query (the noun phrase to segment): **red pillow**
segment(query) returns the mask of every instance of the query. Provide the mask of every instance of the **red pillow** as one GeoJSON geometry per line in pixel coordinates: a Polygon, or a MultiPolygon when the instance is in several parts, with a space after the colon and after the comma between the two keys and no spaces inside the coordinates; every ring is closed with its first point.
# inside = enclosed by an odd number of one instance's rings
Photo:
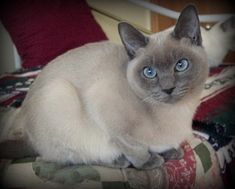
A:
{"type": "Polygon", "coordinates": [[[107,39],[100,26],[95,21],[85,0],[26,0],[22,1],[16,0],[4,0],[0,2],[0,18],[3,24],[8,31],[18,51],[21,58],[23,67],[30,68],[41,65],[44,65],[59,55],[73,48],[78,47],[86,43],[98,41],[107,39]]]}

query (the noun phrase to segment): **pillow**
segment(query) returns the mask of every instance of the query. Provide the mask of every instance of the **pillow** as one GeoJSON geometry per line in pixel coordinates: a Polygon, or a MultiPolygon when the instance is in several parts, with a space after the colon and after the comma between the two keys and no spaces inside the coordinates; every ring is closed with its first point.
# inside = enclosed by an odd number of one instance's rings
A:
{"type": "Polygon", "coordinates": [[[36,0],[26,0],[22,1],[12,0],[4,0],[0,2],[0,17],[1,21],[9,33],[17,49],[22,61],[22,66],[25,68],[30,68],[47,64],[50,61],[59,55],[73,48],[75,48],[90,42],[105,40],[108,39],[101,28],[94,19],[88,6],[85,0],[42,0],[44,1],[36,0]]]}

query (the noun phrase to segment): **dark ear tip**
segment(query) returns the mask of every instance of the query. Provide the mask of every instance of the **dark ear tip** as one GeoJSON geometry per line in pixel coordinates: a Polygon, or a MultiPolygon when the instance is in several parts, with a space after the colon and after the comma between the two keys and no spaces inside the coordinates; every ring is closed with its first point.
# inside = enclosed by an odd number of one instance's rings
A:
{"type": "Polygon", "coordinates": [[[186,8],[191,9],[192,9],[196,10],[196,6],[193,4],[189,4],[185,6],[185,10],[186,8]]]}
{"type": "Polygon", "coordinates": [[[127,23],[125,22],[119,22],[118,25],[118,29],[119,29],[125,25],[127,23]]]}
{"type": "Polygon", "coordinates": [[[126,22],[122,22],[118,23],[118,30],[119,32],[124,28],[126,28],[131,27],[129,26],[131,25],[126,22]]]}
{"type": "Polygon", "coordinates": [[[196,6],[194,4],[190,4],[188,5],[184,8],[183,8],[182,12],[194,12],[194,13],[198,14],[198,12],[196,6]]]}
{"type": "Polygon", "coordinates": [[[201,41],[200,23],[197,10],[195,5],[191,4],[189,4],[183,9],[178,19],[174,30],[172,34],[172,35],[178,39],[180,39],[184,37],[191,39],[192,44],[201,45],[201,41]]]}

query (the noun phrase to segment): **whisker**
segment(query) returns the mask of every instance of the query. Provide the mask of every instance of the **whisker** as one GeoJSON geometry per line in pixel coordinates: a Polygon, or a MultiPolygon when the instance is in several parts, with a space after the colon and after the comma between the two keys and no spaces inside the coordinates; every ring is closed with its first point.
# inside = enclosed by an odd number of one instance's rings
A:
{"type": "Polygon", "coordinates": [[[146,102],[153,97],[153,94],[150,95],[145,98],[141,100],[144,102],[146,102]]]}
{"type": "Polygon", "coordinates": [[[189,88],[188,87],[183,87],[185,88],[181,88],[179,91],[175,91],[174,95],[180,97],[181,97],[185,95],[189,88]]]}
{"type": "Polygon", "coordinates": [[[159,94],[153,93],[155,94],[152,94],[148,96],[141,101],[146,102],[147,102],[151,104],[158,104],[158,102],[160,102],[165,98],[162,98],[160,94],[159,94]]]}

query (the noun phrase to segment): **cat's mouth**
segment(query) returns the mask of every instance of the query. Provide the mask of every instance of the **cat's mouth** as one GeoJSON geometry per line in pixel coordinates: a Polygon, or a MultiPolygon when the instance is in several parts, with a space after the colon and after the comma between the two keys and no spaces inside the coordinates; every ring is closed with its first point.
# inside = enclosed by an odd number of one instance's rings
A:
{"type": "Polygon", "coordinates": [[[147,102],[151,104],[156,104],[161,103],[172,104],[176,103],[184,98],[189,91],[189,89],[187,88],[182,89],[176,88],[170,93],[166,93],[166,91],[161,90],[155,91],[150,94],[144,98],[143,99],[144,102],[147,102]]]}
{"type": "Polygon", "coordinates": [[[176,98],[172,95],[168,95],[162,98],[158,99],[155,100],[162,102],[172,104],[178,101],[179,99],[176,98]]]}
{"type": "Polygon", "coordinates": [[[178,95],[174,93],[168,94],[167,94],[163,92],[159,93],[161,94],[157,94],[153,95],[154,101],[164,103],[172,104],[177,102],[181,100],[185,95],[185,94],[178,95]]]}
{"type": "Polygon", "coordinates": [[[167,96],[169,97],[163,102],[167,103],[172,104],[177,102],[181,100],[179,99],[182,99],[182,97],[178,97],[171,95],[167,96]]]}

